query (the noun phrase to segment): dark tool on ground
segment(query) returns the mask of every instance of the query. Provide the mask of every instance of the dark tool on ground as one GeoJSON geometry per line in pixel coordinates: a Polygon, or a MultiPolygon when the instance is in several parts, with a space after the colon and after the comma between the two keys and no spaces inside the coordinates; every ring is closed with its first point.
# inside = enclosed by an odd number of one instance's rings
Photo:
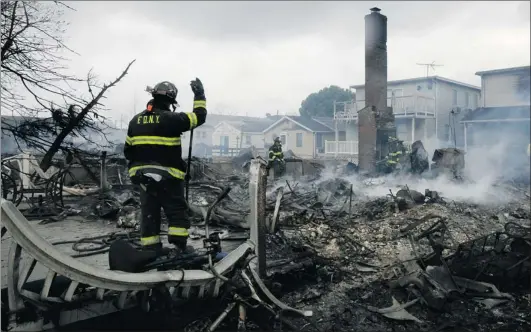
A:
{"type": "Polygon", "coordinates": [[[169,248],[164,248],[162,254],[155,251],[143,251],[138,249],[131,241],[124,239],[117,240],[111,244],[109,251],[109,266],[111,270],[117,270],[134,273],[137,272],[143,272],[154,269],[161,270],[184,269],[194,269],[199,268],[208,263],[210,269],[213,270],[213,263],[222,259],[226,254],[222,252],[219,232],[209,234],[208,224],[212,211],[230,192],[231,188],[227,187],[217,198],[215,202],[210,206],[205,217],[205,238],[203,242],[204,249],[200,251],[188,250],[185,252],[177,252],[169,248]]]}

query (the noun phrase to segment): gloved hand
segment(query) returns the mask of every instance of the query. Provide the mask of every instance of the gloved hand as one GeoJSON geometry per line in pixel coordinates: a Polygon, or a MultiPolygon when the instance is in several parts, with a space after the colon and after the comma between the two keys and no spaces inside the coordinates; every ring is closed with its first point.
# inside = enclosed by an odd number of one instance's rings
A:
{"type": "Polygon", "coordinates": [[[189,83],[191,84],[190,85],[195,97],[204,97],[204,88],[202,82],[197,78],[189,83]]]}

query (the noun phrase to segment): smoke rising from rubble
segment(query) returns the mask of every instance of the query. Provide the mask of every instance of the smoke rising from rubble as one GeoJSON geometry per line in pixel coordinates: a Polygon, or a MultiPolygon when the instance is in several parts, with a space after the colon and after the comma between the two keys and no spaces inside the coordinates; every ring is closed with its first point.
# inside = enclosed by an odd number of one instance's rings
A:
{"type": "MultiPolygon", "coordinates": [[[[483,145],[469,146],[465,156],[464,182],[460,182],[452,179],[448,176],[442,175],[432,179],[426,178],[417,178],[406,175],[390,175],[378,178],[365,179],[356,175],[342,178],[353,184],[354,194],[359,198],[364,196],[368,198],[383,197],[389,194],[389,188],[395,193],[406,185],[411,189],[424,193],[426,189],[437,191],[448,200],[467,202],[479,204],[503,204],[513,200],[513,195],[508,189],[499,185],[501,180],[517,180],[529,172],[525,167],[526,150],[529,138],[515,137],[514,131],[511,135],[506,131],[496,130],[477,133],[473,136],[474,141],[486,143],[483,145]]],[[[436,148],[454,147],[454,143],[432,140],[423,142],[428,153],[430,162],[436,148]]],[[[319,183],[338,178],[339,170],[328,166],[322,173],[319,183]]]]}

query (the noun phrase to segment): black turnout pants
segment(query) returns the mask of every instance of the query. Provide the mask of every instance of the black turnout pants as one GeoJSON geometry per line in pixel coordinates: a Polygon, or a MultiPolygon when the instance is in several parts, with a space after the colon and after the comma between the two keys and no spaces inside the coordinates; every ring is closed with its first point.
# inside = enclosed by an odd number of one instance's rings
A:
{"type": "Polygon", "coordinates": [[[160,239],[161,213],[161,207],[168,219],[169,226],[168,231],[168,241],[181,249],[185,249],[188,236],[188,230],[190,223],[187,217],[187,211],[188,207],[184,197],[184,181],[175,179],[176,180],[163,180],[159,182],[152,182],[142,188],[140,197],[142,218],[140,228],[142,246],[146,248],[159,248],[163,246],[160,239]]]}

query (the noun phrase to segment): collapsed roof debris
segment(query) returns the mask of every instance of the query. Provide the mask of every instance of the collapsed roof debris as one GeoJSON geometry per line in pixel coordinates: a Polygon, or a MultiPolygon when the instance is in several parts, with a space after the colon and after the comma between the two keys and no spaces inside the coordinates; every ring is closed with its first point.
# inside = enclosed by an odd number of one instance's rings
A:
{"type": "MultiPolygon", "coordinates": [[[[505,329],[524,331],[531,328],[530,304],[528,299],[531,270],[531,238],[529,196],[528,190],[499,185],[495,187],[506,199],[498,204],[475,202],[455,196],[453,191],[470,183],[446,181],[452,186],[437,187],[441,182],[411,177],[395,177],[367,178],[354,173],[351,165],[334,175],[321,171],[293,178],[290,173],[267,183],[265,211],[266,227],[267,282],[274,295],[292,307],[302,310],[313,310],[315,319],[285,318],[277,329],[312,329],[320,331],[417,331],[472,330],[491,331],[505,329]]],[[[138,193],[128,184],[124,166],[118,163],[107,163],[110,174],[120,174],[119,178],[109,179],[109,189],[101,190],[99,183],[78,181],[62,176],[69,167],[63,168],[49,178],[42,187],[61,188],[42,192],[25,211],[31,216],[36,214],[34,207],[51,207],[46,214],[41,213],[37,218],[68,225],[70,215],[81,215],[87,223],[104,219],[120,228],[138,229],[139,214],[138,193]]],[[[237,157],[225,171],[221,165],[195,158],[192,162],[190,214],[192,218],[191,239],[205,238],[204,222],[208,207],[225,188],[230,187],[231,191],[212,212],[210,225],[220,232],[220,238],[225,241],[242,241],[248,238],[250,208],[249,179],[244,169],[232,165],[242,165],[254,156],[247,151],[245,156],[237,157]]],[[[433,161],[452,171],[450,177],[462,174],[463,165],[459,153],[439,151],[440,156],[433,161]]],[[[197,317],[182,326],[188,331],[199,331],[203,325],[221,313],[223,305],[208,318],[205,311],[194,313],[197,317]]],[[[234,329],[238,322],[229,317],[219,324],[219,329],[234,329]]],[[[246,323],[247,330],[260,329],[264,323],[248,319],[246,323]]],[[[101,251],[108,245],[109,240],[94,240],[101,251]]],[[[122,237],[114,235],[108,239],[122,237]]]]}

